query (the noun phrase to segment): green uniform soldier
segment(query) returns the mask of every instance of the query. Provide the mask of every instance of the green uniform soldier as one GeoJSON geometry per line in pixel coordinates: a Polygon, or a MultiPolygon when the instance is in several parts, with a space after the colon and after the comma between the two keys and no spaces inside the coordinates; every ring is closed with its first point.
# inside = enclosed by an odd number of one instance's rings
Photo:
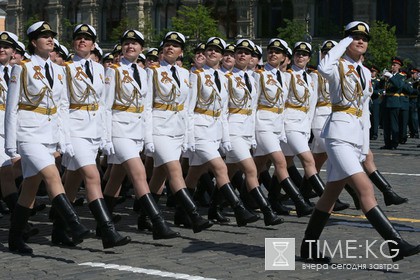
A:
{"type": "Polygon", "coordinates": [[[384,102],[383,111],[383,117],[384,139],[385,145],[380,149],[391,149],[389,150],[397,149],[399,142],[399,111],[401,106],[400,101],[400,94],[402,90],[404,83],[404,77],[398,73],[403,64],[402,59],[395,57],[391,61],[392,63],[391,68],[391,72],[385,71],[383,75],[385,78],[384,82],[385,84],[385,93],[383,101],[384,102]]]}

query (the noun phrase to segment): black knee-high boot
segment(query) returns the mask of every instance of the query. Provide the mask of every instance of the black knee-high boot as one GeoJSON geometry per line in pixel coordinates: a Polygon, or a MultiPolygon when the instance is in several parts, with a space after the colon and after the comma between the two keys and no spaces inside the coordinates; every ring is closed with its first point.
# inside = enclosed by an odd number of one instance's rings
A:
{"type": "Polygon", "coordinates": [[[101,234],[100,233],[104,249],[118,246],[122,246],[127,244],[131,241],[131,237],[123,237],[116,231],[115,226],[109,213],[105,203],[104,199],[100,198],[89,203],[89,208],[98,224],[101,234]]]}
{"type": "Polygon", "coordinates": [[[193,198],[196,203],[200,206],[203,207],[209,207],[209,203],[208,192],[210,195],[214,187],[214,183],[213,183],[211,175],[208,173],[204,173],[199,179],[196,190],[195,190],[193,198]]]}
{"type": "Polygon", "coordinates": [[[263,170],[259,175],[259,181],[260,185],[264,185],[268,192],[270,190],[272,177],[271,176],[268,170],[263,170]]]}
{"type": "MultiPolygon", "coordinates": [[[[137,226],[139,231],[145,231],[143,230],[153,231],[153,226],[149,216],[147,214],[142,208],[141,203],[139,198],[135,198],[133,205],[133,211],[137,212],[139,215],[137,222],[137,226]]],[[[152,197],[157,205],[159,201],[161,196],[160,194],[151,193],[152,197]]]]}
{"type": "MultiPolygon", "coordinates": [[[[3,199],[5,202],[11,213],[13,213],[14,209],[16,206],[18,200],[18,196],[17,192],[13,193],[12,193],[3,198],[3,199]]],[[[26,223],[25,230],[24,228],[23,234],[23,238],[25,242],[31,237],[38,234],[39,232],[38,228],[35,227],[29,223],[26,223]]]]}
{"type": "MultiPolygon", "coordinates": [[[[65,222],[62,219],[58,214],[53,206],[52,206],[49,213],[50,217],[50,218],[53,222],[52,228],[51,239],[52,244],[57,245],[62,245],[72,247],[76,246],[76,244],[72,239],[67,233],[66,226],[65,222]]],[[[82,240],[77,240],[78,242],[82,240]]]]}
{"type": "Polygon", "coordinates": [[[214,221],[216,221],[221,224],[230,222],[230,219],[224,216],[222,212],[222,208],[221,204],[220,193],[219,189],[215,186],[211,195],[209,204],[208,215],[208,219],[214,221]]]}
{"type": "MultiPolygon", "coordinates": [[[[114,215],[113,212],[115,205],[117,204],[118,198],[116,197],[104,195],[104,201],[110,215],[111,215],[112,221],[114,224],[119,222],[121,220],[121,216],[119,215],[114,215]]],[[[96,235],[97,237],[101,237],[101,230],[99,226],[99,224],[97,224],[96,231],[96,235]]]]}
{"type": "Polygon", "coordinates": [[[404,203],[405,203],[409,200],[407,198],[403,198],[396,194],[389,183],[382,175],[377,169],[376,171],[375,171],[369,175],[369,177],[374,184],[382,193],[384,197],[385,204],[386,206],[393,205],[398,205],[404,203]]]}
{"type": "Polygon", "coordinates": [[[90,236],[90,231],[81,223],[79,218],[67,197],[63,192],[52,199],[52,206],[60,217],[64,222],[73,240],[73,242],[78,243],[82,242],[84,238],[90,236]]]}
{"type": "Polygon", "coordinates": [[[288,166],[287,170],[290,177],[293,181],[293,182],[296,186],[300,186],[302,184],[302,180],[303,178],[299,171],[298,171],[296,166],[294,165],[289,167],[288,166]]]}
{"type": "Polygon", "coordinates": [[[230,183],[226,183],[228,184],[223,185],[219,190],[230,204],[234,211],[236,220],[238,226],[245,226],[246,224],[254,222],[258,220],[259,218],[258,216],[252,213],[245,208],[242,202],[239,197],[238,197],[234,191],[233,187],[230,183]]]}
{"type": "Polygon", "coordinates": [[[311,214],[313,210],[313,207],[306,202],[296,186],[290,177],[289,177],[285,179],[280,183],[281,186],[290,197],[295,205],[297,214],[298,218],[299,217],[305,216],[311,214]]]}
{"type": "Polygon", "coordinates": [[[17,203],[12,214],[8,240],[9,251],[16,252],[22,254],[32,254],[33,250],[29,246],[25,244],[23,237],[24,230],[28,220],[31,214],[32,209],[24,207],[18,204],[17,203]]]}
{"type": "MultiPolygon", "coordinates": [[[[308,180],[314,190],[319,197],[322,196],[323,193],[325,188],[324,185],[325,185],[318,174],[313,174],[308,180]]],[[[349,208],[349,204],[347,203],[341,202],[338,198],[335,203],[333,211],[341,211],[346,209],[349,208]]]]}
{"type": "Polygon", "coordinates": [[[264,215],[264,222],[266,226],[280,224],[284,222],[284,220],[276,215],[273,211],[270,204],[259,186],[250,191],[250,193],[253,198],[259,206],[264,215]]]}
{"type": "Polygon", "coordinates": [[[379,206],[375,206],[365,214],[366,217],[372,225],[383,238],[388,241],[394,241],[388,243],[390,255],[396,255],[391,258],[395,262],[401,260],[405,257],[411,256],[420,253],[420,245],[415,246],[410,244],[404,240],[399,233],[393,226],[379,206]]]}
{"type": "Polygon", "coordinates": [[[200,232],[205,229],[210,227],[214,224],[212,222],[208,220],[201,217],[197,210],[197,208],[188,191],[186,188],[181,189],[175,193],[175,197],[182,208],[184,210],[191,221],[192,229],[193,227],[193,232],[196,233],[200,232]]]}
{"type": "Polygon", "coordinates": [[[305,260],[311,260],[315,262],[324,263],[329,263],[332,259],[326,256],[319,252],[317,242],[324,228],[328,221],[330,214],[326,212],[323,212],[315,208],[311,216],[305,232],[304,238],[301,245],[300,252],[301,258],[305,260]]]}
{"type": "Polygon", "coordinates": [[[180,236],[179,232],[172,231],[165,221],[154,199],[153,198],[152,194],[148,193],[143,196],[139,199],[141,203],[142,210],[150,217],[152,223],[152,227],[153,239],[169,239],[174,238],[180,236]]]}
{"type": "Polygon", "coordinates": [[[272,209],[279,215],[288,215],[290,214],[289,209],[282,204],[280,196],[281,196],[281,185],[277,178],[277,176],[273,175],[271,181],[271,185],[269,189],[268,196],[268,200],[271,205],[272,209]]]}

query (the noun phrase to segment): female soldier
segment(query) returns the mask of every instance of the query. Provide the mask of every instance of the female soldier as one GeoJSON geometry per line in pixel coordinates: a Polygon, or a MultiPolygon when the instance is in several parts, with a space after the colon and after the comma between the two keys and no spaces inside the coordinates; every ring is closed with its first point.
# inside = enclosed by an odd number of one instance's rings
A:
{"type": "MultiPolygon", "coordinates": [[[[66,91],[66,80],[60,67],[50,61],[49,54],[54,48],[53,38],[56,34],[47,22],[41,21],[30,26],[27,31],[29,41],[28,50],[32,55],[31,60],[25,61],[20,65],[15,65],[12,72],[7,99],[5,129],[6,133],[5,144],[6,153],[14,160],[19,152],[22,163],[22,169],[24,180],[30,180],[40,175],[45,182],[47,190],[53,206],[69,230],[74,243],[80,242],[89,234],[89,230],[83,226],[64,192],[59,173],[55,165],[54,153],[60,140],[60,136],[57,131],[65,135],[61,148],[71,155],[73,150],[69,135],[65,133],[68,127],[68,101],[66,91]]],[[[12,216],[9,234],[9,250],[21,253],[32,253],[32,249],[24,243],[22,237],[23,231],[31,211],[39,185],[27,185],[23,184],[18,201],[12,216]]]]}
{"type": "Polygon", "coordinates": [[[289,194],[295,204],[298,217],[310,214],[313,209],[304,200],[298,189],[290,178],[287,169],[286,161],[280,146],[280,141],[286,141],[286,136],[284,130],[284,116],[283,112],[284,108],[284,101],[287,97],[286,76],[278,69],[285,59],[287,50],[287,43],[283,40],[276,38],[272,38],[267,47],[267,62],[263,69],[257,71],[254,75],[257,81],[258,103],[256,118],[256,136],[257,148],[254,155],[256,164],[259,169],[266,169],[266,163],[268,159],[272,162],[275,168],[274,172],[281,183],[270,189],[269,194],[270,203],[277,212],[287,214],[287,209],[283,208],[279,201],[280,188],[283,187],[287,194],[289,194]]]}
{"type": "MultiPolygon", "coordinates": [[[[73,48],[75,52],[73,61],[67,63],[66,70],[67,74],[69,102],[70,100],[69,127],[72,146],[74,150],[74,156],[70,157],[66,154],[63,160],[67,168],[65,187],[70,200],[74,200],[79,184],[74,184],[81,176],[85,183],[87,199],[89,203],[89,208],[97,221],[104,248],[124,245],[130,242],[130,238],[121,236],[116,230],[108,209],[112,207],[114,197],[103,197],[101,189],[100,178],[96,163],[96,157],[101,144],[104,152],[108,155],[113,153],[112,141],[104,135],[103,117],[104,111],[104,70],[102,65],[91,60],[91,51],[95,48],[96,32],[94,28],[87,24],[78,24],[74,30],[73,35],[73,48]]],[[[65,236],[56,235],[58,243],[67,243],[65,236]]]]}
{"type": "Polygon", "coordinates": [[[245,174],[246,187],[248,192],[253,198],[263,212],[265,225],[274,225],[282,223],[283,219],[279,217],[275,214],[259,186],[257,175],[257,169],[250,153],[251,147],[254,151],[256,147],[255,134],[255,115],[257,107],[258,94],[256,88],[256,84],[254,79],[247,69],[255,46],[252,41],[245,39],[239,39],[235,48],[235,65],[232,71],[227,74],[229,99],[228,108],[229,113],[228,120],[230,137],[232,145],[232,149],[226,153],[226,160],[229,170],[229,176],[232,178],[238,168],[245,174]]]}
{"type": "Polygon", "coordinates": [[[224,73],[226,73],[232,70],[235,64],[235,60],[234,56],[235,46],[234,44],[227,44],[223,52],[223,58],[222,58],[220,70],[224,73]]]}
{"type": "Polygon", "coordinates": [[[420,245],[414,246],[403,240],[401,236],[378,206],[374,196],[372,184],[363,169],[361,163],[369,151],[369,117],[368,104],[369,98],[372,93],[369,70],[362,65],[361,56],[366,52],[369,38],[369,27],[365,22],[356,21],[348,24],[345,29],[345,38],[334,47],[320,63],[318,70],[327,79],[329,83],[332,112],[327,121],[321,135],[325,140],[328,157],[327,176],[327,183],[324,193],[318,201],[305,232],[301,247],[301,258],[310,259],[321,262],[329,262],[330,258],[319,252],[315,240],[317,240],[328,220],[334,204],[346,183],[355,188],[360,200],[363,213],[372,225],[384,239],[388,241],[390,252],[393,261],[397,261],[420,252],[420,245]]]}
{"type": "Polygon", "coordinates": [[[110,177],[104,191],[104,197],[117,197],[120,185],[127,173],[133,184],[136,197],[145,211],[151,219],[153,226],[153,239],[165,239],[177,237],[179,233],[172,231],[166,224],[150,192],[146,179],[146,173],[139,155],[143,148],[144,142],[148,143],[149,147],[153,142],[152,135],[153,127],[151,111],[152,107],[152,95],[149,91],[151,86],[146,73],[136,62],[144,44],[144,37],[138,30],[126,30],[121,38],[122,56],[119,63],[111,66],[106,73],[106,86],[107,130],[111,131],[112,143],[116,153],[109,156],[108,161],[112,166],[110,177]]]}
{"type": "Polygon", "coordinates": [[[186,151],[188,138],[186,134],[188,117],[187,112],[184,108],[188,108],[188,94],[191,86],[189,80],[189,71],[176,65],[176,60],[182,53],[185,43],[185,37],[180,33],[171,31],[166,34],[163,43],[163,59],[159,66],[155,66],[147,69],[149,77],[152,81],[151,91],[153,92],[153,108],[152,112],[153,118],[153,142],[146,142],[145,147],[147,154],[153,153],[154,163],[154,168],[152,177],[150,181],[150,189],[156,194],[160,194],[162,190],[162,186],[167,176],[169,180],[170,187],[179,203],[182,208],[177,208],[175,214],[175,225],[185,224],[184,214],[182,209],[186,212],[191,221],[193,231],[196,233],[212,226],[211,222],[201,217],[197,211],[197,208],[190,195],[186,187],[183,177],[180,161],[181,151],[186,151]]]}
{"type": "Polygon", "coordinates": [[[190,157],[190,167],[187,176],[185,180],[188,187],[194,188],[202,174],[210,168],[215,176],[217,185],[212,194],[211,204],[209,210],[209,219],[214,219],[223,222],[227,221],[218,214],[217,203],[219,190],[230,203],[234,210],[238,226],[243,226],[248,223],[256,221],[258,217],[252,214],[245,209],[241,201],[236,195],[229,180],[227,168],[218,150],[220,145],[226,152],[231,150],[231,146],[227,121],[227,106],[228,102],[227,83],[226,77],[220,72],[219,67],[222,54],[226,44],[221,38],[215,37],[210,37],[205,45],[204,55],[206,59],[205,64],[202,69],[196,70],[190,75],[191,87],[191,91],[189,105],[189,137],[189,145],[193,152],[190,157]]]}

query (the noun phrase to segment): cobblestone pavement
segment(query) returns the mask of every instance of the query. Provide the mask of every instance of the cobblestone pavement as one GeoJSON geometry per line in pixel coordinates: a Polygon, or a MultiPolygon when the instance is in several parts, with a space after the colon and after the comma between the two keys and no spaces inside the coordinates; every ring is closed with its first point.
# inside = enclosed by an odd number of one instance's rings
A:
{"type": "MultiPolygon", "coordinates": [[[[347,240],[354,240],[350,246],[355,246],[346,257],[345,252],[343,258],[335,256],[334,263],[327,266],[318,266],[306,264],[299,260],[299,247],[309,217],[297,218],[294,212],[289,216],[284,217],[285,223],[271,227],[265,227],[262,219],[246,227],[238,227],[232,222],[227,225],[215,225],[208,230],[195,234],[189,229],[173,227],[181,233],[182,237],[170,240],[153,240],[150,232],[136,232],[136,216],[131,209],[133,199],[128,199],[122,204],[117,206],[115,212],[122,215],[122,221],[116,226],[122,234],[131,236],[134,241],[127,246],[104,250],[99,239],[89,239],[74,248],[51,246],[50,239],[51,224],[48,218],[48,208],[30,219],[40,230],[40,234],[32,238],[29,245],[35,250],[32,256],[24,256],[10,253],[7,248],[7,239],[9,220],[9,215],[5,215],[0,221],[0,279],[178,279],[321,279],[392,279],[396,278],[417,279],[420,272],[420,255],[407,258],[395,264],[386,257],[388,250],[384,247],[385,255],[380,253],[381,238],[354,207],[338,213],[333,214],[321,237],[332,246],[347,240]],[[265,238],[295,238],[296,244],[295,252],[296,256],[295,270],[265,270],[265,238]],[[366,243],[372,244],[371,248],[376,257],[371,254],[366,258],[366,243]]],[[[378,168],[392,184],[397,193],[410,199],[408,204],[385,207],[381,193],[376,189],[377,201],[406,240],[414,244],[420,243],[420,156],[419,139],[410,139],[397,150],[389,151],[380,150],[381,141],[372,141],[372,147],[378,168]]],[[[96,228],[94,221],[86,206],[76,208],[84,223],[92,229],[96,228]]],[[[161,207],[168,221],[172,223],[172,210],[165,207],[162,202],[161,207]]],[[[353,202],[347,193],[342,193],[341,200],[348,202],[353,202]]],[[[40,202],[48,202],[47,198],[39,198],[40,202]]],[[[227,213],[234,222],[232,211],[227,213]]],[[[207,209],[199,209],[204,215],[207,209]]],[[[320,175],[325,178],[325,171],[320,175]]]]}

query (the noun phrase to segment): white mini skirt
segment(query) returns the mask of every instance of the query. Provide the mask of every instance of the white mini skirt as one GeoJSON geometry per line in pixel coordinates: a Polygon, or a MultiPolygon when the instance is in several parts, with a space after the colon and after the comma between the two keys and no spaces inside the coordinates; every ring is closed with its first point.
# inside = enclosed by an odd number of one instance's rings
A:
{"type": "Polygon", "coordinates": [[[174,137],[162,135],[153,135],[153,140],[155,151],[153,154],[154,162],[154,166],[157,167],[162,165],[168,162],[178,160],[180,159],[182,149],[182,145],[184,141],[184,136],[176,136],[174,137]]]}
{"type": "Polygon", "coordinates": [[[358,146],[354,144],[340,140],[332,139],[325,139],[327,155],[328,155],[327,168],[327,181],[330,182],[338,181],[346,178],[357,173],[364,172],[361,162],[362,157],[363,159],[362,150],[362,146],[358,146]]]}
{"type": "Polygon", "coordinates": [[[96,165],[96,159],[100,145],[101,141],[100,137],[96,139],[87,138],[71,137],[71,142],[74,150],[75,156],[71,157],[64,153],[63,160],[63,164],[68,170],[73,171],[77,170],[82,167],[89,165],[96,165]]]}
{"type": "Polygon", "coordinates": [[[260,131],[256,132],[256,137],[257,147],[254,156],[262,156],[270,154],[277,151],[282,151],[280,144],[281,134],[268,131],[260,131]]]}
{"type": "Polygon", "coordinates": [[[226,163],[237,163],[248,158],[251,158],[252,156],[250,151],[252,143],[252,138],[248,136],[239,136],[231,135],[230,138],[232,147],[231,151],[227,152],[226,157],[226,163]]]}
{"type": "Polygon", "coordinates": [[[325,139],[320,137],[322,129],[312,129],[312,134],[313,132],[314,137],[311,144],[311,150],[314,154],[325,153],[326,153],[325,143],[325,139]]]}
{"type": "Polygon", "coordinates": [[[140,157],[140,153],[143,149],[144,145],[144,140],[139,140],[123,138],[119,138],[113,137],[112,140],[114,146],[115,154],[108,156],[108,164],[120,164],[130,159],[140,157]]]}
{"type": "Polygon", "coordinates": [[[310,151],[310,149],[308,143],[309,138],[307,133],[296,131],[287,131],[286,134],[287,139],[287,143],[283,142],[281,142],[281,146],[284,154],[286,156],[295,156],[304,152],[310,151]]]}
{"type": "Polygon", "coordinates": [[[33,143],[23,142],[18,142],[18,151],[21,157],[21,161],[22,171],[23,178],[31,177],[36,175],[43,169],[48,166],[53,165],[55,166],[55,159],[54,154],[56,151],[57,143],[51,144],[33,143]]]}
{"type": "Polygon", "coordinates": [[[11,161],[10,157],[5,153],[4,144],[5,146],[5,140],[3,135],[0,135],[0,167],[9,166],[12,164],[11,161]]]}
{"type": "Polygon", "coordinates": [[[204,140],[198,139],[200,140],[196,140],[195,147],[195,152],[190,153],[189,162],[191,167],[192,166],[198,166],[206,163],[216,158],[221,157],[220,152],[219,154],[220,141],[218,140],[211,140],[213,141],[204,140]]]}

